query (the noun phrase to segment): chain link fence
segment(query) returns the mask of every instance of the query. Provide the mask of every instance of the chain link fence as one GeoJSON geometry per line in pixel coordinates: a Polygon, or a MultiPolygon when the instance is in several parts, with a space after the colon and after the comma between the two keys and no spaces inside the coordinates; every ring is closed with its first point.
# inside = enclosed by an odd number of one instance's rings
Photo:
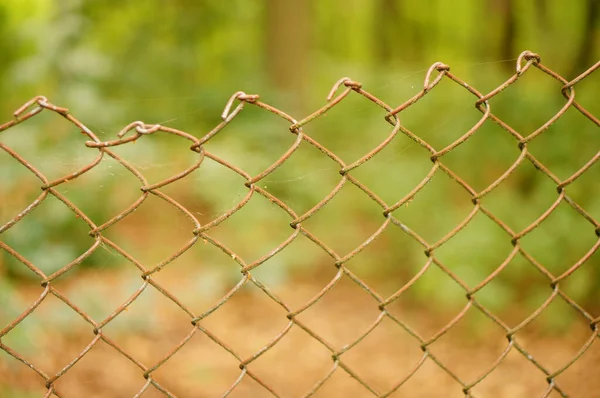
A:
{"type": "Polygon", "coordinates": [[[539,371],[533,377],[545,378],[548,386],[542,396],[569,395],[556,379],[584,355],[598,340],[600,318],[588,312],[561,289],[561,283],[574,273],[597,251],[600,244],[600,222],[567,194],[569,186],[599,162],[600,151],[565,180],[557,177],[528,150],[528,145],[573,107],[596,126],[600,126],[600,119],[576,101],[575,86],[600,68],[600,61],[575,78],[569,81],[542,64],[537,54],[525,50],[518,58],[515,74],[488,94],[482,93],[451,72],[449,66],[439,62],[432,65],[427,72],[421,92],[396,107],[391,106],[363,88],[361,83],[346,77],[336,82],[327,98],[327,104],[305,118],[298,120],[285,112],[261,101],[258,95],[236,92],[225,105],[221,122],[211,131],[201,138],[173,128],[136,121],[122,129],[115,140],[103,141],[65,108],[53,104],[41,96],[31,99],[15,112],[13,120],[0,125],[0,133],[45,111],[58,114],[77,127],[89,140],[84,144],[97,154],[94,161],[76,171],[52,181],[16,151],[0,141],[0,148],[25,167],[42,182],[40,195],[24,209],[0,227],[0,235],[16,225],[51,196],[58,199],[77,217],[89,226],[89,235],[94,242],[87,251],[52,274],[48,274],[0,239],[0,248],[39,279],[44,292],[16,319],[0,319],[0,349],[36,373],[47,392],[45,396],[67,397],[57,383],[101,341],[114,348],[114,355],[121,356],[138,368],[142,387],[135,396],[142,396],[149,391],[173,397],[168,381],[154,375],[196,335],[202,334],[219,346],[239,364],[239,375],[222,396],[234,395],[241,381],[251,378],[270,396],[289,396],[288,392],[277,390],[252,369],[253,363],[277,346],[293,329],[301,330],[330,352],[329,371],[300,396],[308,397],[319,393],[333,376],[341,372],[360,383],[374,397],[391,397],[427,363],[433,363],[454,380],[457,388],[467,396],[476,396],[474,389],[502,365],[509,353],[517,352],[539,371]],[[90,342],[58,372],[50,373],[5,342],[7,337],[50,296],[56,297],[78,314],[90,327],[90,342]],[[157,363],[144,363],[105,332],[105,327],[124,314],[146,289],[152,289],[180,308],[190,322],[188,335],[172,348],[157,363]],[[107,247],[137,268],[141,281],[136,292],[104,319],[94,319],[56,287],[55,281],[79,265],[96,251],[107,247]],[[289,130],[295,137],[294,144],[273,163],[257,175],[252,175],[227,160],[208,151],[209,141],[234,120],[249,105],[276,115],[289,123],[289,130]],[[170,290],[155,280],[155,275],[195,245],[209,244],[223,252],[240,266],[241,276],[238,283],[208,311],[196,313],[179,299],[177,292],[170,290]],[[144,264],[106,236],[105,232],[142,206],[150,196],[155,196],[183,214],[190,222],[190,239],[185,245],[155,266],[144,264]],[[303,128],[352,95],[358,94],[386,112],[385,121],[393,127],[388,137],[357,160],[348,164],[333,152],[305,133],[303,128]],[[249,356],[245,356],[206,327],[203,321],[221,308],[247,284],[252,284],[285,311],[286,326],[266,344],[249,356]],[[253,275],[253,271],[294,242],[301,234],[328,256],[336,271],[335,276],[312,298],[299,307],[291,306],[253,275]],[[451,81],[472,95],[475,107],[481,114],[480,120],[460,137],[444,148],[436,148],[401,123],[402,113],[431,93],[443,79],[451,81]],[[345,265],[370,245],[385,231],[397,228],[423,247],[422,268],[405,285],[390,296],[383,296],[345,265]],[[508,257],[477,286],[469,285],[436,256],[436,251],[468,225],[475,216],[482,214],[501,228],[513,248],[508,257]],[[339,184],[308,212],[300,213],[264,187],[265,178],[288,161],[302,144],[312,146],[339,166],[339,184]],[[304,224],[327,205],[347,185],[354,185],[379,207],[381,212],[380,227],[368,239],[348,253],[338,253],[326,244],[324,240],[304,224]],[[429,152],[432,164],[429,173],[406,195],[395,203],[387,203],[351,173],[368,162],[400,135],[408,137],[429,152]],[[109,156],[130,172],[141,184],[139,198],[109,220],[99,225],[57,189],[95,168],[109,156]],[[345,362],[344,356],[375,331],[385,319],[410,335],[422,354],[409,371],[393,380],[393,386],[385,391],[376,388],[345,362]],[[436,174],[444,173],[469,194],[473,206],[468,216],[438,241],[427,241],[395,215],[394,211],[410,203],[436,174]],[[250,262],[212,235],[212,230],[240,210],[254,197],[260,197],[278,207],[289,216],[290,234],[284,241],[257,260],[250,262]],[[561,92],[566,101],[560,110],[530,135],[523,135],[494,114],[490,101],[532,69],[537,69],[562,84],[561,92]],[[547,219],[561,203],[572,207],[590,226],[595,242],[581,258],[561,274],[554,274],[524,249],[520,242],[547,219]],[[360,336],[341,347],[335,346],[322,336],[321,331],[301,320],[299,316],[315,305],[346,276],[369,295],[378,315],[360,336]],[[499,327],[505,336],[504,348],[492,365],[480,369],[479,376],[469,379],[461,377],[429,348],[458,324],[471,311],[477,311],[499,327]],[[534,321],[555,300],[561,300],[583,317],[589,325],[589,336],[576,354],[559,368],[551,369],[531,354],[517,338],[519,332],[534,321]],[[421,335],[405,319],[387,310],[394,303],[430,269],[436,267],[464,291],[465,304],[451,321],[431,335],[421,335]],[[549,295],[542,305],[516,326],[511,326],[478,301],[476,293],[493,281],[518,254],[545,277],[549,295]],[[474,136],[486,121],[492,121],[513,139],[518,152],[517,160],[485,189],[477,191],[443,162],[445,157],[474,136]],[[485,206],[483,199],[510,177],[520,165],[528,162],[556,186],[556,200],[538,218],[522,230],[513,230],[485,206]],[[164,191],[169,186],[210,162],[217,163],[242,178],[248,193],[229,210],[207,223],[201,224],[195,214],[164,191]],[[157,183],[149,183],[143,172],[110,148],[131,144],[155,133],[175,135],[189,141],[196,158],[195,164],[180,173],[157,183]]]}

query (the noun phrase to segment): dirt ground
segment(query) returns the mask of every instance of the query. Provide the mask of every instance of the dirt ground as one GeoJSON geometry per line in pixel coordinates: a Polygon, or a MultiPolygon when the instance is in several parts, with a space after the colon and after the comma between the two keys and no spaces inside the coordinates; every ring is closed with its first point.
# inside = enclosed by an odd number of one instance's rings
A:
{"type": "MultiPolygon", "coordinates": [[[[364,339],[340,356],[341,363],[313,397],[370,397],[375,396],[346,371],[345,367],[381,395],[390,390],[411,371],[424,355],[417,340],[385,316],[380,324],[364,339]]],[[[189,315],[150,287],[128,309],[103,328],[103,333],[120,346],[131,356],[149,368],[155,365],[193,330],[189,315]]],[[[3,338],[2,342],[19,352],[29,361],[48,374],[56,374],[94,339],[91,326],[71,311],[50,295],[26,321],[3,338]]],[[[198,329],[182,349],[152,373],[152,378],[177,397],[220,397],[232,386],[241,373],[238,360],[198,329]]],[[[303,397],[335,367],[331,351],[296,325],[292,325],[286,335],[276,344],[248,365],[248,369],[281,397],[303,397]]],[[[201,325],[244,359],[250,358],[289,325],[285,310],[257,288],[249,284],[218,310],[201,321],[201,325]]],[[[471,308],[467,317],[429,347],[431,353],[446,367],[467,383],[474,382],[494,365],[508,344],[502,331],[471,308]]],[[[100,341],[81,359],[54,383],[65,397],[132,397],[144,387],[143,371],[106,343],[100,341]]],[[[380,313],[374,300],[347,278],[343,278],[325,298],[296,318],[337,350],[354,341],[370,327],[380,313]]],[[[559,397],[557,391],[544,396],[548,386],[544,374],[513,347],[497,368],[470,391],[477,397],[559,397]]],[[[565,333],[549,335],[533,328],[517,333],[517,340],[538,362],[551,371],[556,371],[569,362],[591,336],[592,331],[579,321],[565,333]]],[[[87,283],[66,285],[58,288],[95,319],[102,319],[103,307],[109,308],[124,301],[135,289],[135,283],[126,286],[91,274],[87,283]],[[86,303],[78,299],[87,295],[102,296],[99,302],[86,303]]],[[[426,358],[418,370],[389,397],[463,397],[462,386],[430,358],[426,358]]],[[[556,378],[556,384],[572,397],[600,397],[600,343],[597,337],[584,355],[556,378]]],[[[45,391],[43,379],[36,373],[0,350],[0,397],[44,397],[45,391]]],[[[427,340],[455,316],[458,311],[438,311],[403,304],[389,309],[427,340]]],[[[324,281],[306,279],[284,284],[275,290],[291,308],[298,308],[323,287],[324,281]]],[[[235,397],[273,397],[271,393],[246,374],[230,396],[235,397]]],[[[201,307],[208,308],[217,301],[216,297],[205,296],[191,305],[198,314],[201,307]]],[[[165,396],[151,385],[141,396],[147,398],[165,396]]],[[[21,295],[23,303],[31,302],[39,290],[31,289],[21,295]]],[[[181,291],[197,286],[189,279],[178,281],[181,291]]],[[[189,297],[182,294],[182,303],[189,297]]]]}

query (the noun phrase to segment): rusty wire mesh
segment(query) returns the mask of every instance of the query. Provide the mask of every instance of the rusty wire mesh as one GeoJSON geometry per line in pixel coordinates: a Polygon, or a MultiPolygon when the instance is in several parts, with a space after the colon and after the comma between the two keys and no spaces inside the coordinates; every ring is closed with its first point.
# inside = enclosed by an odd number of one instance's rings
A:
{"type": "Polygon", "coordinates": [[[510,352],[515,350],[544,374],[548,385],[543,397],[555,392],[564,397],[568,394],[555,379],[574,363],[592,346],[599,334],[599,318],[591,315],[560,289],[560,285],[597,251],[600,244],[600,223],[567,195],[567,187],[598,162],[600,151],[570,177],[561,180],[528,151],[528,144],[541,134],[570,108],[574,107],[595,125],[600,127],[600,120],[575,100],[575,85],[600,68],[600,61],[570,82],[542,64],[537,54],[526,51],[519,56],[515,74],[498,87],[485,95],[450,72],[450,66],[437,62],[426,73],[423,88],[418,94],[396,107],[390,106],[362,88],[360,83],[348,78],[340,79],[332,88],[326,105],[301,120],[259,100],[259,96],[238,92],[229,99],[222,114],[222,122],[202,138],[169,127],[135,122],[125,127],[115,140],[103,141],[65,108],[56,106],[40,95],[27,102],[14,113],[14,119],[0,126],[0,133],[46,110],[60,114],[90,138],[85,145],[98,153],[95,160],[81,169],[52,181],[11,148],[0,142],[0,147],[42,181],[40,196],[0,228],[0,234],[14,226],[50,196],[57,198],[88,225],[94,242],[86,252],[49,276],[14,249],[0,241],[3,250],[38,276],[44,291],[17,319],[1,319],[0,348],[36,373],[47,389],[46,396],[65,396],[55,384],[62,377],[101,340],[140,369],[139,376],[146,381],[136,397],[153,388],[167,396],[173,396],[167,379],[159,381],[152,376],[197,333],[204,334],[239,362],[239,376],[222,396],[230,395],[244,378],[252,378],[273,396],[287,396],[286,391],[276,391],[249,368],[252,363],[284,339],[292,328],[300,328],[330,351],[331,365],[329,372],[302,396],[312,396],[337,372],[345,372],[377,397],[389,397],[414,375],[426,361],[432,361],[456,381],[466,396],[474,395],[471,390],[497,369],[510,352]],[[62,369],[50,375],[1,340],[32,313],[50,295],[54,295],[78,314],[91,326],[93,337],[87,346],[62,369]],[[102,331],[104,327],[122,314],[147,289],[154,289],[181,309],[190,319],[188,335],[157,363],[142,363],[102,331]],[[142,280],[136,292],[105,319],[94,319],[59,291],[53,283],[57,278],[76,267],[101,246],[108,246],[137,268],[142,280]],[[259,174],[254,176],[209,152],[204,145],[239,115],[247,104],[277,115],[290,123],[289,131],[296,136],[294,144],[276,161],[259,174]],[[203,313],[196,313],[181,302],[176,295],[154,280],[152,276],[199,242],[212,244],[237,262],[241,270],[241,280],[214,307],[203,313]],[[143,205],[150,194],[162,199],[182,213],[191,221],[191,237],[185,245],[155,266],[144,265],[102,233],[143,205]],[[355,162],[348,164],[303,131],[303,127],[343,101],[352,91],[387,111],[385,119],[394,128],[386,139],[355,162]],[[202,320],[217,311],[246,284],[253,284],[287,312],[287,326],[250,357],[244,357],[204,326],[202,320]],[[292,308],[252,275],[252,271],[283,250],[302,233],[328,255],[337,270],[335,277],[310,300],[299,308],[292,308]],[[474,105],[483,114],[478,123],[445,148],[437,149],[401,124],[400,114],[434,90],[442,79],[449,79],[474,96],[474,105]],[[387,391],[378,391],[344,362],[343,356],[377,328],[385,317],[410,334],[422,351],[421,359],[387,391]],[[424,247],[423,267],[412,279],[390,297],[383,297],[344,265],[369,245],[388,228],[398,228],[424,247]],[[340,180],[336,187],[309,211],[301,214],[262,187],[258,183],[287,161],[302,144],[311,145],[339,165],[340,180]],[[458,323],[470,309],[475,309],[501,328],[507,339],[504,350],[491,367],[481,370],[479,377],[469,380],[462,379],[430,351],[429,347],[458,323]],[[381,208],[381,226],[373,235],[349,253],[338,254],[302,224],[329,203],[347,183],[358,188],[381,208]],[[56,188],[95,168],[106,156],[111,157],[132,173],[141,183],[141,196],[125,210],[99,226],[56,188]],[[506,239],[512,243],[513,249],[509,256],[477,286],[470,286],[436,257],[436,251],[466,226],[480,212],[506,232],[506,239]],[[314,330],[299,320],[298,316],[323,298],[346,275],[370,295],[379,315],[357,339],[340,348],[335,347],[314,330]],[[257,194],[276,205],[289,215],[291,233],[285,241],[256,261],[248,262],[211,235],[211,230],[240,210],[257,194]],[[596,241],[587,253],[562,274],[555,276],[521,247],[520,241],[548,218],[561,203],[566,203],[594,227],[596,241]],[[432,165],[426,177],[405,196],[393,204],[387,203],[352,175],[352,170],[359,168],[385,148],[399,134],[405,135],[429,151],[432,165]],[[539,316],[554,300],[562,300],[586,319],[590,326],[589,338],[572,359],[558,369],[550,370],[522,346],[514,336],[539,316]],[[411,201],[437,173],[445,173],[471,196],[472,212],[439,241],[429,243],[391,213],[411,201]],[[401,318],[385,308],[399,298],[431,267],[437,267],[463,289],[466,300],[464,307],[448,324],[431,336],[422,336],[401,318]],[[547,122],[531,134],[524,136],[492,113],[489,100],[513,84],[532,68],[536,68],[562,84],[562,94],[566,100],[563,107],[547,122]],[[550,296],[536,311],[515,327],[511,327],[476,300],[475,294],[494,279],[518,253],[546,277],[550,296]],[[239,203],[207,224],[201,225],[195,215],[160,189],[199,169],[206,161],[218,163],[243,178],[248,193],[239,203]],[[513,138],[519,152],[517,160],[498,178],[485,189],[478,192],[443,163],[444,156],[471,138],[487,120],[494,122],[513,138]],[[482,205],[482,198],[497,188],[524,162],[529,162],[555,184],[557,192],[556,200],[543,214],[523,230],[516,232],[482,205]],[[157,183],[149,184],[143,173],[110,148],[127,144],[157,132],[173,134],[191,141],[190,149],[197,154],[196,163],[185,171],[157,183]]]}

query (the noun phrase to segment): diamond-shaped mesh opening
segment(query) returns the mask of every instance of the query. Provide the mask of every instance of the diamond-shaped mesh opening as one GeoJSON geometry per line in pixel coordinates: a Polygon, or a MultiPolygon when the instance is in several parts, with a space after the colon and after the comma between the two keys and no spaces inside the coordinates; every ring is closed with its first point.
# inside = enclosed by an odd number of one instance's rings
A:
{"type": "MultiPolygon", "coordinates": [[[[560,92],[563,84],[540,70],[532,67],[525,72],[519,79],[503,91],[489,100],[493,114],[513,129],[523,137],[528,137],[559,113],[567,101],[560,92]]],[[[548,133],[543,131],[542,135],[548,133]]]]}
{"type": "Polygon", "coordinates": [[[325,379],[334,365],[330,351],[323,345],[299,327],[294,326],[279,342],[253,363],[249,367],[255,374],[275,391],[280,392],[288,391],[300,396],[309,392],[316,384],[325,379]],[[272,368],[271,363],[279,363],[277,369],[272,368]],[[300,351],[296,350],[299,346],[304,348],[300,351]]]}
{"type": "MultiPolygon", "coordinates": [[[[142,182],[124,166],[111,156],[104,154],[100,162],[90,170],[75,178],[64,182],[55,187],[56,191],[65,196],[98,226],[110,220],[119,213],[127,209],[143,195],[140,189],[142,182]]],[[[37,187],[41,186],[41,181],[37,187]]]]}
{"type": "Polygon", "coordinates": [[[397,134],[392,141],[377,154],[365,163],[350,171],[350,175],[354,177],[389,205],[393,204],[398,200],[409,193],[414,187],[418,185],[431,170],[433,165],[425,154],[424,149],[403,134],[397,134]]]}
{"type": "MultiPolygon", "coordinates": [[[[379,316],[378,303],[368,292],[358,285],[346,275],[342,275],[335,284],[328,286],[319,300],[307,302],[302,308],[302,312],[294,317],[306,328],[312,331],[321,339],[334,349],[340,349],[347,344],[355,342],[373,322],[379,316]],[[359,309],[354,316],[343,316],[359,309]]],[[[301,309],[293,309],[297,312],[301,309]]]]}
{"type": "Polygon", "coordinates": [[[545,374],[541,371],[515,348],[513,347],[499,364],[488,377],[486,377],[471,390],[474,396],[490,397],[506,395],[517,397],[540,396],[548,389],[548,384],[545,379],[545,374]]]}
{"type": "Polygon", "coordinates": [[[481,283],[497,269],[501,266],[514,250],[505,231],[482,213],[478,212],[471,219],[468,224],[442,245],[434,250],[435,256],[442,264],[470,287],[473,288],[481,283]]]}
{"type": "Polygon", "coordinates": [[[465,134],[481,120],[482,114],[475,109],[473,105],[477,98],[462,86],[448,79],[442,79],[433,89],[417,102],[401,112],[399,116],[403,126],[430,145],[438,151],[448,146],[465,134]]]}
{"type": "Polygon", "coordinates": [[[550,171],[561,180],[567,179],[581,168],[600,151],[600,138],[598,134],[598,127],[576,109],[571,106],[565,113],[542,133],[531,141],[527,147],[530,153],[550,171]],[[557,141],[561,145],[556,145],[557,141]]]}
{"type": "Polygon", "coordinates": [[[251,265],[265,256],[270,255],[277,247],[283,247],[288,240],[298,233],[288,225],[294,219],[276,204],[258,194],[254,193],[250,199],[235,213],[221,223],[203,232],[210,238],[218,240],[232,251],[232,258],[237,257],[243,260],[247,265],[251,265]]]}
{"type": "Polygon", "coordinates": [[[183,340],[193,328],[191,323],[192,317],[183,309],[152,285],[144,285],[140,284],[140,288],[146,287],[132,302],[128,301],[115,308],[117,315],[113,318],[106,318],[101,325],[103,334],[126,353],[141,363],[148,367],[154,366],[183,340]]]}
{"type": "Polygon", "coordinates": [[[302,142],[294,154],[279,167],[257,184],[287,205],[299,215],[303,214],[315,206],[335,188],[340,180],[340,165],[322,153],[314,146],[307,142],[302,142]]]}
{"type": "Polygon", "coordinates": [[[172,255],[187,246],[194,237],[193,232],[195,228],[194,222],[175,206],[158,196],[149,194],[137,209],[123,217],[101,233],[106,237],[148,268],[152,268],[164,261],[168,261],[172,255]],[[148,242],[160,242],[160,244],[149,245],[148,242]],[[164,229],[168,229],[170,233],[165,236],[164,229]],[[160,228],[151,228],[156,225],[160,225],[160,228]]]}
{"type": "MultiPolygon", "coordinates": [[[[361,158],[385,140],[392,133],[393,127],[384,120],[386,110],[360,95],[350,92],[342,101],[303,127],[303,132],[336,155],[347,164],[351,164],[361,158]]],[[[340,87],[339,94],[343,91],[340,87]]]]}
{"type": "MultiPolygon", "coordinates": [[[[73,269],[66,266],[77,259],[89,255],[97,245],[96,240],[89,236],[90,226],[56,197],[48,194],[42,202],[29,213],[10,228],[2,233],[2,241],[11,247],[32,263],[36,267],[48,276],[62,270],[73,269]],[[76,237],[68,240],[63,238],[68,235],[76,237]]],[[[18,265],[11,271],[17,274],[25,276],[33,276],[29,269],[18,265]]],[[[8,256],[7,252],[3,250],[3,256],[8,256]]]]}
{"type": "Polygon", "coordinates": [[[383,209],[363,191],[351,183],[347,181],[336,192],[334,197],[326,203],[315,212],[304,214],[311,214],[308,218],[301,222],[302,228],[307,231],[337,253],[341,257],[345,256],[363,243],[382,226],[386,219],[382,216],[383,209]],[[348,213],[356,214],[356,217],[347,217],[348,213]]]}
{"type": "Polygon", "coordinates": [[[594,232],[594,226],[576,212],[569,204],[562,201],[536,228],[519,240],[520,245],[526,253],[530,255],[551,273],[557,277],[573,266],[581,259],[594,247],[598,240],[594,232]],[[552,251],[547,250],[551,247],[552,251]]]}
{"type": "Polygon", "coordinates": [[[82,352],[93,339],[92,326],[88,323],[72,308],[51,293],[44,297],[41,303],[10,331],[2,337],[2,343],[9,347],[35,367],[39,371],[43,372],[51,378],[65,367],[82,352]],[[52,333],[47,332],[52,329],[52,333]],[[35,340],[35,344],[30,343],[35,340]]]}
{"type": "Polygon", "coordinates": [[[286,317],[287,313],[285,309],[251,281],[247,281],[227,302],[218,309],[199,321],[198,324],[210,331],[226,344],[244,360],[248,359],[270,345],[271,340],[286,330],[289,321],[286,317]]]}
{"type": "Polygon", "coordinates": [[[478,130],[463,143],[446,154],[439,160],[479,194],[494,184],[502,181],[505,173],[516,163],[526,161],[526,159],[521,159],[521,152],[517,146],[518,142],[515,138],[499,126],[488,119],[478,130]]]}
{"type": "Polygon", "coordinates": [[[505,337],[506,331],[476,307],[472,306],[468,310],[460,313],[461,317],[455,319],[433,337],[427,336],[428,352],[454,375],[467,384],[475,383],[483,373],[494,368],[497,361],[501,358],[509,343],[505,337]],[[468,340],[464,340],[464,336],[469,336],[468,340]],[[436,340],[431,341],[432,337],[436,340]],[[442,331],[446,332],[440,335],[442,331]]]}
{"type": "MultiPolygon", "coordinates": [[[[433,244],[442,239],[464,221],[472,211],[474,207],[468,192],[442,171],[437,169],[432,177],[414,196],[403,203],[392,215],[416,233],[429,244],[433,244]],[[444,202],[439,202],[440,195],[449,199],[444,202]]],[[[406,197],[398,199],[406,199],[406,197]]]]}
{"type": "Polygon", "coordinates": [[[548,300],[540,307],[541,311],[537,311],[524,323],[520,325],[520,329],[516,333],[516,340],[519,346],[523,349],[542,366],[550,372],[559,372],[575,358],[580,355],[582,350],[592,342],[597,334],[590,329],[585,318],[575,309],[559,297],[552,298],[549,294],[548,300]],[[549,344],[538,337],[544,334],[548,335],[547,339],[551,342],[560,340],[561,344],[549,344]],[[544,331],[553,330],[553,333],[544,333],[544,331]]]}
{"type": "MultiPolygon", "coordinates": [[[[291,148],[295,146],[298,139],[297,135],[291,134],[289,130],[290,122],[281,117],[276,116],[265,110],[246,104],[237,116],[226,126],[210,139],[204,147],[207,151],[254,176],[261,173],[275,163],[291,148]]],[[[209,132],[205,131],[194,134],[199,137],[209,132]]]]}
{"type": "MultiPolygon", "coordinates": [[[[59,115],[48,110],[44,110],[33,118],[25,121],[5,131],[0,134],[0,142],[6,145],[13,151],[17,153],[44,175],[51,181],[79,170],[92,163],[99,154],[97,150],[87,148],[84,144],[89,138],[86,134],[82,134],[79,128],[59,115]]],[[[0,163],[3,170],[13,170],[20,164],[15,159],[0,163]]]]}
{"type": "Polygon", "coordinates": [[[284,302],[292,308],[299,307],[308,301],[319,291],[324,287],[320,283],[333,279],[338,271],[333,260],[325,251],[304,235],[299,234],[288,246],[252,270],[252,275],[258,280],[265,285],[284,302]],[[289,289],[290,282],[294,285],[295,289],[289,289]]]}
{"type": "MultiPolygon", "coordinates": [[[[205,239],[200,238],[195,244],[159,271],[152,274],[152,279],[164,289],[173,293],[180,302],[198,315],[207,311],[217,305],[221,298],[234,288],[242,278],[241,272],[242,268],[238,262],[222,251],[219,247],[215,246],[205,239]]],[[[142,282],[138,274],[138,285],[142,282]]]]}
{"type": "Polygon", "coordinates": [[[580,267],[562,281],[560,285],[561,290],[571,299],[573,300],[593,317],[600,317],[600,292],[597,288],[596,282],[599,274],[600,256],[600,251],[596,250],[580,267]]]}
{"type": "Polygon", "coordinates": [[[596,73],[590,73],[585,79],[581,80],[574,86],[576,90],[576,101],[585,109],[593,115],[597,115],[600,114],[600,104],[598,103],[596,94],[597,88],[600,83],[600,76],[596,73]]]}
{"type": "Polygon", "coordinates": [[[550,281],[547,275],[543,274],[519,252],[509,257],[493,271],[493,278],[482,285],[477,286],[478,290],[474,292],[473,296],[477,303],[503,322],[509,328],[515,327],[522,322],[544,303],[551,291],[550,281]]]}
{"type": "Polygon", "coordinates": [[[100,339],[77,363],[55,382],[57,388],[66,395],[83,396],[89,395],[90,388],[101,392],[107,396],[111,395],[120,396],[133,396],[140,391],[145,381],[142,375],[143,371],[132,362],[120,354],[112,347],[100,339]],[[97,363],[105,364],[101,369],[97,369],[97,363]]]}
{"type": "Polygon", "coordinates": [[[407,283],[408,287],[404,287],[396,294],[388,299],[393,301],[385,307],[396,319],[402,322],[424,339],[435,334],[452,320],[464,307],[467,303],[465,289],[434,263],[427,262],[428,266],[424,266],[419,272],[414,275],[419,277],[407,283]],[[422,300],[426,297],[436,297],[428,300],[427,304],[422,300]],[[428,314],[427,318],[422,316],[423,312],[428,314]]]}
{"type": "Polygon", "coordinates": [[[239,204],[244,202],[249,193],[249,189],[244,184],[244,178],[232,170],[220,164],[211,158],[205,157],[199,168],[195,170],[181,182],[174,182],[176,189],[172,189],[170,184],[160,189],[164,192],[177,198],[178,202],[191,212],[202,225],[207,225],[233,209],[239,204]]]}
{"type": "Polygon", "coordinates": [[[423,352],[419,347],[419,342],[392,320],[384,316],[373,329],[368,329],[363,332],[369,332],[361,341],[340,356],[340,360],[362,379],[375,389],[383,393],[391,391],[402,381],[406,378],[423,357],[423,352]]]}
{"type": "Polygon", "coordinates": [[[103,245],[82,261],[75,269],[76,277],[59,278],[51,282],[52,286],[59,290],[66,298],[97,322],[101,322],[107,318],[119,307],[138,291],[143,282],[140,276],[142,272],[133,264],[115,250],[107,246],[103,245]],[[118,273],[119,277],[115,278],[114,273],[118,273]]]}
{"type": "Polygon", "coordinates": [[[600,160],[596,160],[594,163],[565,188],[566,194],[574,203],[595,220],[600,220],[600,203],[592,198],[595,196],[589,194],[597,189],[596,181],[600,178],[600,160]]]}
{"type": "Polygon", "coordinates": [[[159,380],[165,380],[171,391],[178,396],[207,394],[211,396],[222,396],[235,382],[240,375],[239,363],[236,358],[212,340],[201,331],[197,330],[181,349],[171,357],[151,375],[159,380]]]}
{"type": "Polygon", "coordinates": [[[344,266],[380,295],[386,299],[407,283],[422,265],[423,261],[423,246],[412,237],[393,224],[388,224],[380,233],[376,234],[373,240],[369,240],[368,245],[361,251],[345,262],[344,266]]]}
{"type": "Polygon", "coordinates": [[[524,159],[503,182],[481,200],[483,207],[505,224],[515,233],[521,232],[529,226],[554,204],[558,197],[556,190],[556,184],[544,175],[530,162],[524,159]]]}

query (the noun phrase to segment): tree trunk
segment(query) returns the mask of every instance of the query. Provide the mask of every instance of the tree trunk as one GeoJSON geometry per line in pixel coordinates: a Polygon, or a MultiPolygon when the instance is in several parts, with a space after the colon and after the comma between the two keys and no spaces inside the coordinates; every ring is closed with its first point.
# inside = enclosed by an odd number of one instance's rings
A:
{"type": "Polygon", "coordinates": [[[590,67],[595,60],[594,58],[594,51],[597,47],[597,36],[595,32],[598,26],[598,21],[600,18],[600,0],[588,0],[585,12],[585,21],[583,24],[583,39],[579,47],[571,73],[568,77],[572,79],[590,67]]]}
{"type": "Polygon", "coordinates": [[[287,110],[293,114],[302,113],[305,104],[306,90],[308,86],[308,69],[310,49],[311,5],[308,0],[267,0],[266,5],[266,66],[269,82],[281,97],[281,103],[285,105],[287,110]]]}
{"type": "Polygon", "coordinates": [[[396,46],[395,41],[399,39],[394,33],[395,27],[401,24],[399,11],[396,0],[377,0],[373,24],[375,56],[378,64],[389,64],[394,58],[393,49],[396,46]]]}
{"type": "MultiPolygon", "coordinates": [[[[516,56],[514,48],[516,33],[516,22],[514,13],[513,0],[501,0],[501,12],[503,23],[503,36],[501,40],[500,55],[500,59],[505,60],[511,59],[516,56]]],[[[509,63],[503,63],[512,73],[513,69],[513,65],[509,63]]]]}

